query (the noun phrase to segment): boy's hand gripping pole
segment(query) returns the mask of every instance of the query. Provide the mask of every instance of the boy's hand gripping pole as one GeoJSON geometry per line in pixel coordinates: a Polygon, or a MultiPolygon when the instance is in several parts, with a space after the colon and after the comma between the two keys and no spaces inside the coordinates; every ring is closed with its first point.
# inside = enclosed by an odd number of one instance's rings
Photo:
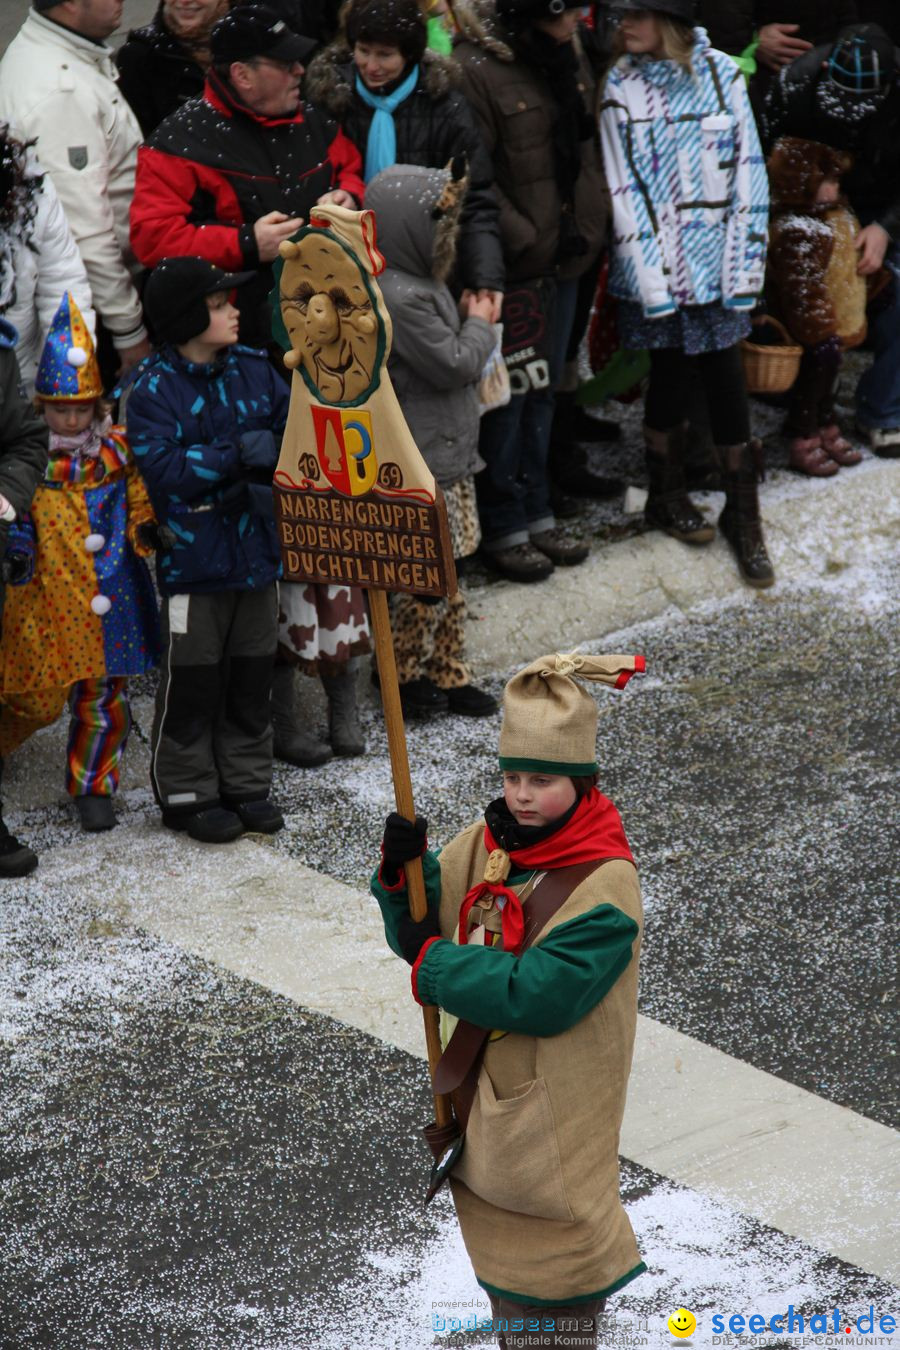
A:
{"type": "MultiPolygon", "coordinates": [[[[384,590],[368,589],[370,610],[397,810],[412,823],[416,820],[402,709],[400,700],[387,597],[384,590]]],[[[426,918],[427,902],[421,858],[416,858],[404,864],[410,912],[414,920],[426,918]]],[[[439,1033],[438,1008],[428,1005],[423,1010],[427,1054],[432,1080],[442,1052],[439,1033]]],[[[452,1120],[450,1096],[434,1093],[435,1121],[438,1126],[448,1126],[452,1120]]]]}

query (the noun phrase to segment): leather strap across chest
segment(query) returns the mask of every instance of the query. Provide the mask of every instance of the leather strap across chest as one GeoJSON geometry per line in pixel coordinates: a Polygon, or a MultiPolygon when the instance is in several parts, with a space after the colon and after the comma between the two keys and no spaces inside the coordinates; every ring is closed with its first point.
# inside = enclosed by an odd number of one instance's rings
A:
{"type": "MultiPolygon", "coordinates": [[[[434,1091],[440,1094],[453,1093],[455,1109],[461,1128],[465,1129],[476,1086],[482,1058],[491,1030],[460,1019],[436,1068],[434,1076],[434,1091]]],[[[528,948],[577,887],[591,875],[605,860],[593,860],[548,871],[541,878],[523,906],[525,930],[522,952],[528,948]]]]}

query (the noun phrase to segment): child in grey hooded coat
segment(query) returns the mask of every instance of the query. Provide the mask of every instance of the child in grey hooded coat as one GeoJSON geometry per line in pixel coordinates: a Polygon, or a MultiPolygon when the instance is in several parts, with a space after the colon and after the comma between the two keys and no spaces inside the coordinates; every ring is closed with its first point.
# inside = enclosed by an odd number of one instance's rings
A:
{"type": "MultiPolygon", "coordinates": [[[[445,495],[451,539],[459,573],[464,558],[475,552],[480,540],[473,474],[484,465],[478,454],[479,407],[477,384],[495,344],[490,302],[466,290],[457,304],[446,282],[454,263],[460,214],[467,184],[464,167],[458,162],[444,170],[397,165],[380,172],[367,186],[365,205],[376,213],[377,244],[388,265],[378,280],[393,325],[393,344],[387,368],[415,442],[445,495]]],[[[454,596],[434,603],[408,594],[395,596],[392,623],[402,703],[407,712],[449,711],[472,716],[488,715],[496,710],[496,700],[471,684],[471,674],[464,657],[465,601],[461,590],[454,596]]]]}

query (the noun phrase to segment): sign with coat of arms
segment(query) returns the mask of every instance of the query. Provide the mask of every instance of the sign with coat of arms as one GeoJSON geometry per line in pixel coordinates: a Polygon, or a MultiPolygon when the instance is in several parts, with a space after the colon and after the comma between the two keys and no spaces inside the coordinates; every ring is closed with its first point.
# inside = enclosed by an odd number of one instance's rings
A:
{"type": "Polygon", "coordinates": [[[340,584],[437,596],[453,594],[457,585],[442,493],[413,441],[387,374],[386,363],[391,341],[391,323],[375,278],[384,266],[376,245],[373,213],[321,205],[294,239],[283,244],[276,272],[278,291],[276,331],[290,347],[283,360],[293,372],[290,411],[273,486],[285,579],[340,584]]]}

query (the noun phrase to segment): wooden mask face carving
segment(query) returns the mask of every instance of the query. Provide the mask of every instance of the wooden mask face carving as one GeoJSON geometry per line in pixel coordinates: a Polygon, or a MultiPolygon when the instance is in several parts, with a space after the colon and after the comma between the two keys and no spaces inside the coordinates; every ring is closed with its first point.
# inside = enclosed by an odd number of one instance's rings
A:
{"type": "Polygon", "coordinates": [[[370,396],[377,384],[384,347],[384,327],[362,267],[340,241],[320,230],[309,230],[283,251],[285,258],[280,280],[279,298],[282,317],[293,350],[284,358],[288,368],[299,368],[315,394],[322,403],[355,403],[370,396]]]}

